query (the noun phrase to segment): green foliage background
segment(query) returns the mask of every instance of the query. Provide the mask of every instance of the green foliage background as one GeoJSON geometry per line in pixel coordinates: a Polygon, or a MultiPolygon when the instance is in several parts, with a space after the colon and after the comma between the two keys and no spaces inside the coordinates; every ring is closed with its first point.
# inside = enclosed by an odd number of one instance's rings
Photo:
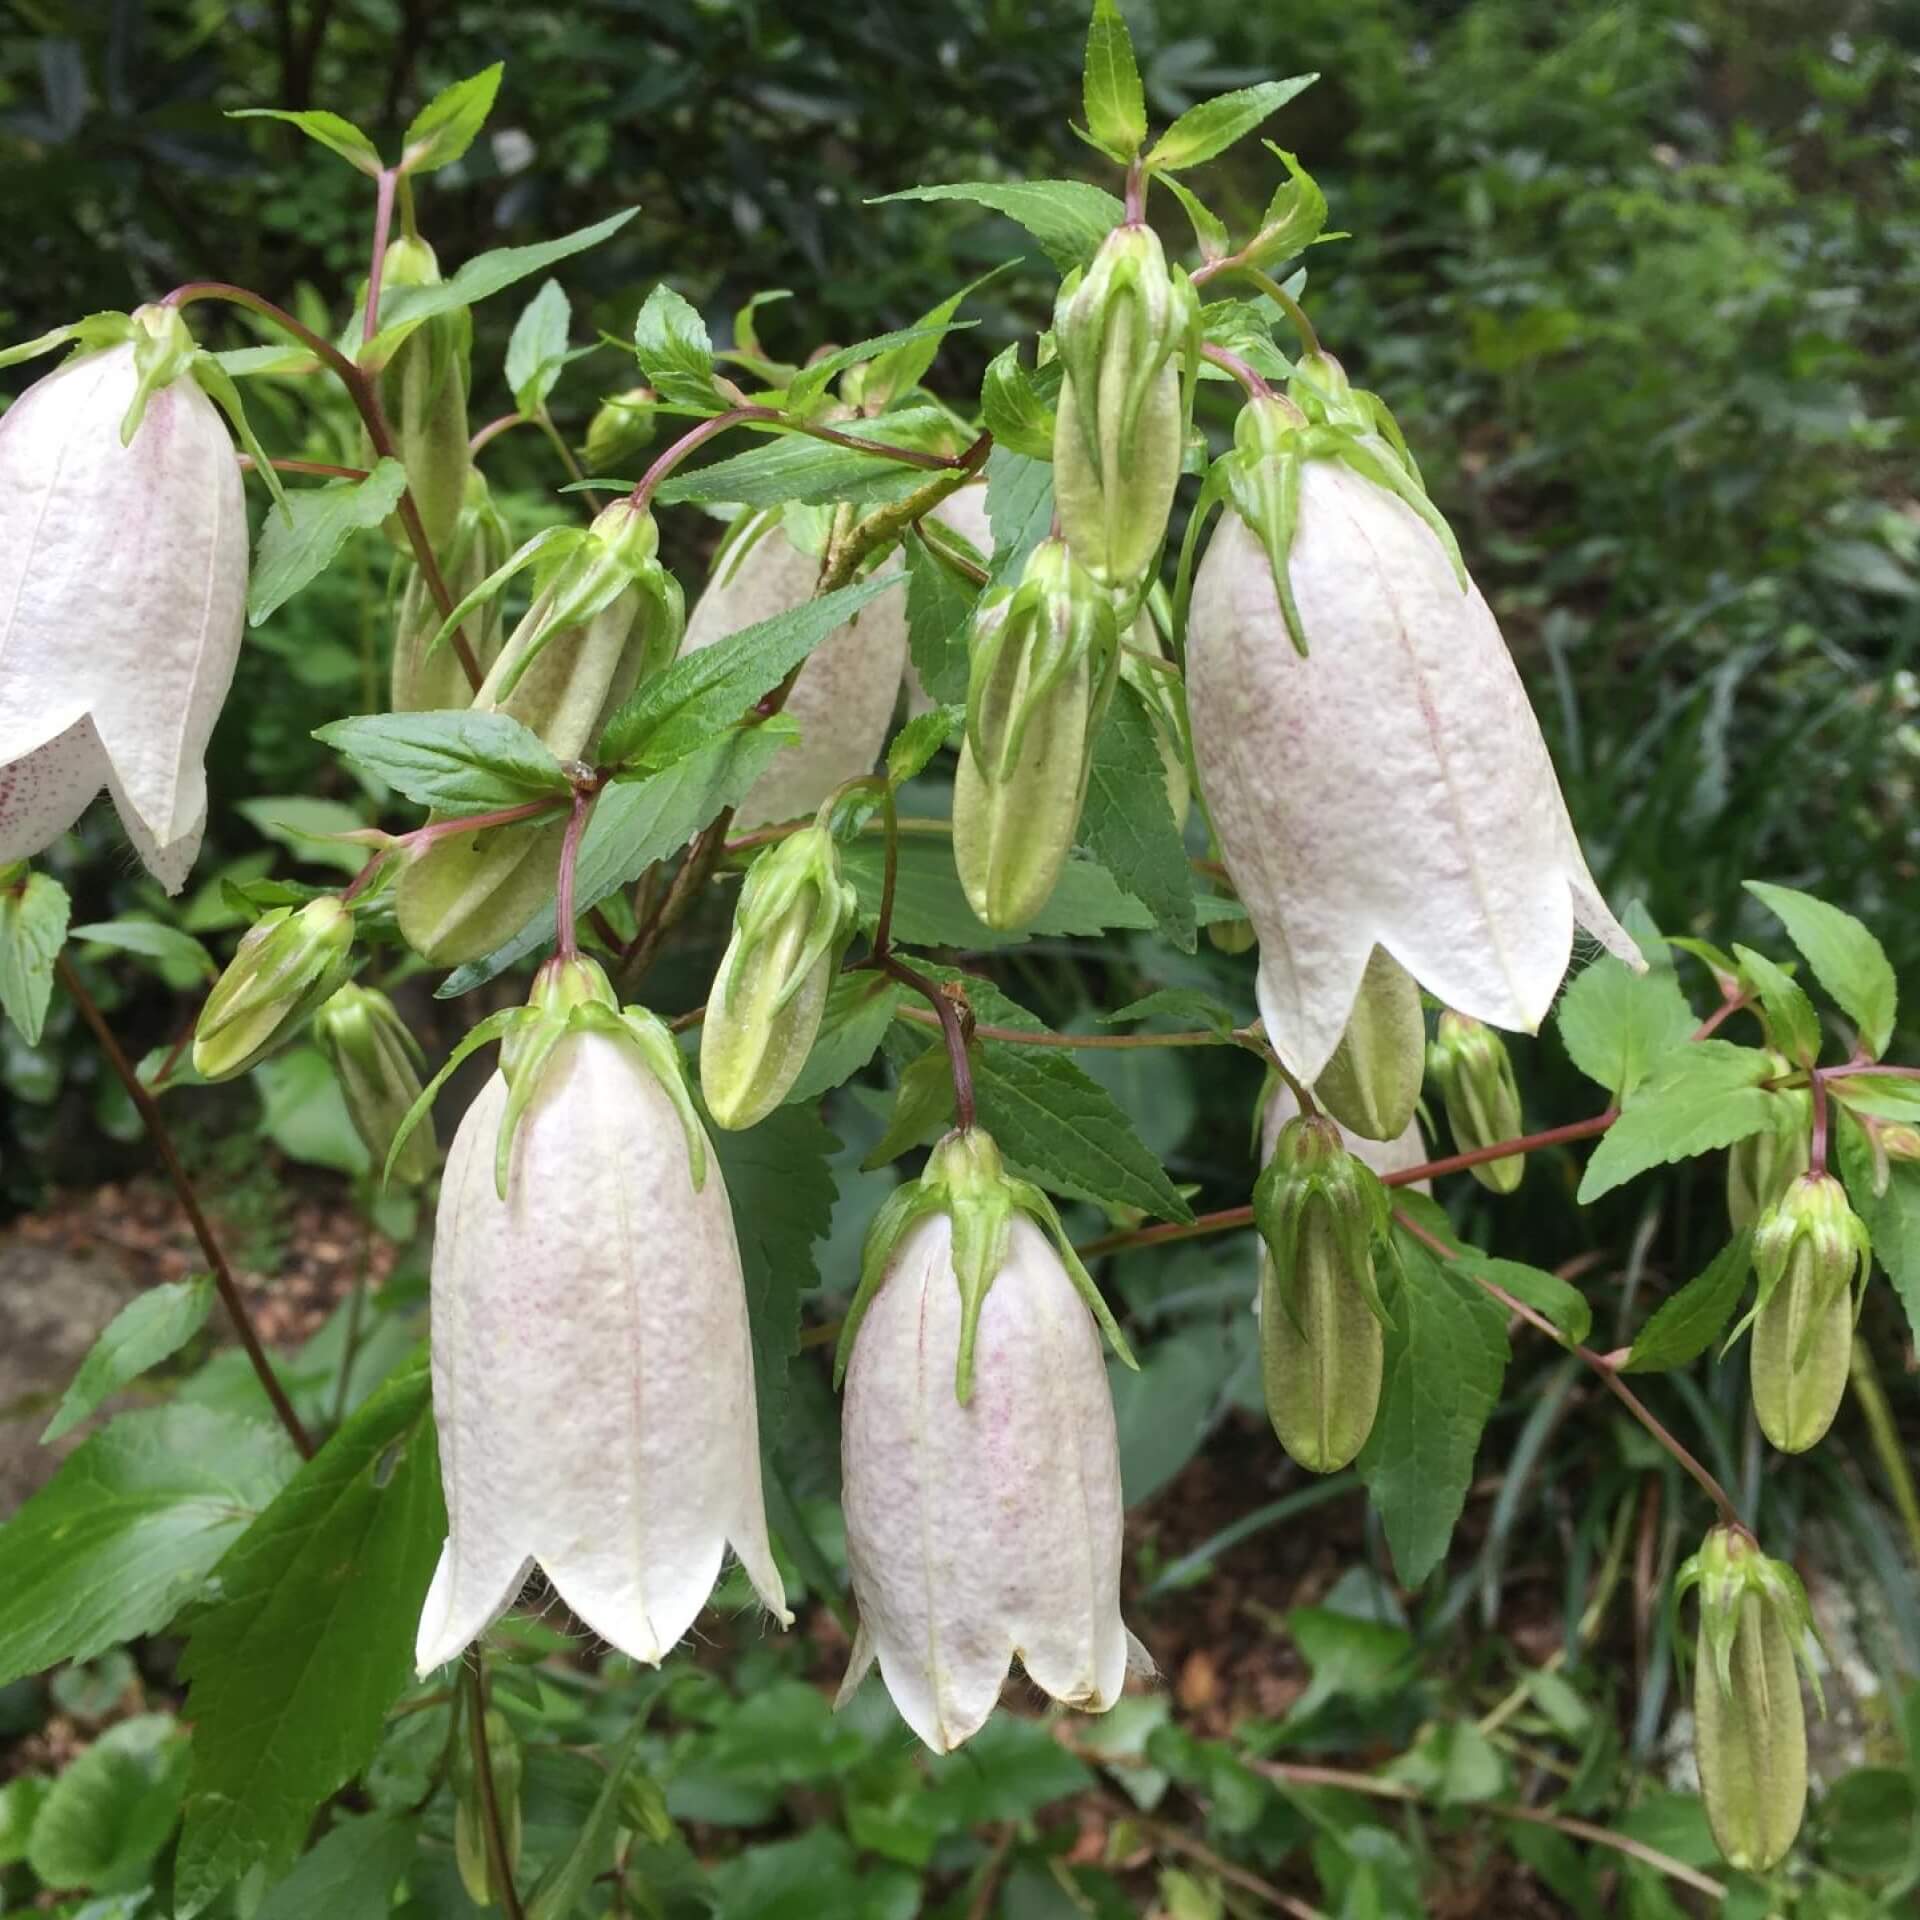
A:
{"type": "MultiPolygon", "coordinates": [[[[1920,888],[1915,888],[1920,522],[1911,476],[1920,422],[1920,9],[1892,0],[1812,7],[1784,0],[1165,1],[1127,6],[1157,121],[1212,92],[1280,73],[1325,74],[1277,123],[1354,235],[1310,257],[1317,324],[1357,380],[1389,398],[1522,664],[1603,889],[1644,902],[1662,931],[1764,942],[1771,927],[1738,884],[1752,874],[1815,890],[1869,923],[1920,1005],[1920,888]]],[[[1063,120],[1077,100],[1084,7],[1052,0],[575,5],[375,3],[29,6],[0,40],[1,339],[213,274],[287,298],[356,282],[366,246],[366,183],[281,127],[223,120],[226,107],[331,105],[387,138],[441,84],[504,57],[507,81],[487,137],[426,198],[426,229],[446,261],[642,208],[617,241],[568,265],[576,338],[626,335],[647,288],[667,278],[714,326],[757,289],[799,290],[760,316],[768,341],[791,353],[904,324],[1009,251],[1010,230],[969,209],[865,202],[913,181],[1089,172],[1063,120]]],[[[682,1673],[642,1751],[721,1868],[722,1912],[904,1914],[930,1860],[969,1881],[988,1829],[1092,1788],[1087,1766],[1014,1721],[926,1783],[882,1723],[828,1720],[787,1654],[747,1648],[725,1673],[682,1673]]],[[[1516,1564],[1531,1513],[1572,1514],[1573,1561],[1546,1611],[1565,1630],[1591,1598],[1624,1489],[1647,1480],[1652,1562],[1672,1563],[1674,1479],[1586,1407],[1565,1426],[1570,1362],[1520,1349],[1484,1457],[1515,1463],[1480,1540],[1407,1620],[1354,1628],[1369,1584],[1284,1623],[1313,1670],[1288,1741],[1335,1754],[1406,1749],[1469,1801],[1482,1754],[1417,1741],[1422,1724],[1498,1693],[1510,1671],[1482,1637],[1515,1588],[1557,1584],[1516,1564]]],[[[215,792],[353,797],[311,727],[374,702],[383,557],[370,549],[254,636],[209,771],[215,792]]],[[[1150,1499],[1210,1432],[1238,1429],[1246,1245],[1118,1260],[1113,1288],[1152,1338],[1144,1381],[1120,1391],[1130,1493],[1150,1499]]],[[[1247,1871],[1276,1871],[1301,1846],[1350,1855],[1319,1868],[1344,1913],[1418,1914],[1420,1860],[1359,1803],[1287,1799],[1228,1750],[1166,1726],[1152,1752],[1169,1818],[1247,1871]]],[[[1920,1667],[1920,1607],[1864,1447],[1761,1481],[1738,1364],[1675,1377],[1661,1403],[1730,1483],[1765,1499],[1777,1543],[1850,1541],[1870,1573],[1883,1670],[1920,1667]]],[[[1572,1164],[1546,1161],[1498,1215],[1499,1250],[1554,1266],[1582,1248],[1609,1252],[1594,1344],[1644,1318],[1641,1277],[1697,1273],[1724,1237],[1715,1182],[1689,1169],[1576,1214],[1572,1164]]],[[[0,1207],[94,1175],[136,1131],[58,1003],[39,1049],[0,1029],[0,1207]]],[[[1666,1624],[1645,1619],[1641,1693],[1603,1661],[1530,1709],[1569,1745],[1590,1810],[1691,1859],[1688,1814],[1645,1784],[1666,1712],[1666,1624]]],[[[1236,1059],[1087,1055],[1201,1207],[1245,1198],[1251,1074],[1236,1059]]],[[[1124,941],[1099,968],[1042,941],[1007,963],[1011,991],[1062,1027],[1157,983],[1214,987],[1241,977],[1203,949],[1191,978],[1139,977],[1124,941]]],[[[1882,1779],[1830,1814],[1807,1914],[1861,1914],[1891,1871],[1872,1846],[1913,1812],[1882,1779]]],[[[941,354],[956,395],[1044,306],[1053,278],[1033,249],[941,354]]],[[[1110,1909],[1101,1887],[1020,1839],[996,1910],[1014,1917],[1110,1909]]],[[[87,974],[123,1029],[159,1044],[191,1003],[176,982],[94,958],[87,974]]],[[[796,1370],[788,1498],[831,1515],[831,1413],[807,1368],[796,1370]]],[[[83,919],[156,904],[97,820],[62,876],[83,919]]],[[[555,1753],[530,1779],[529,1830],[577,1827],[596,1780],[555,1753]]],[[[1590,1098],[1554,1040],[1520,1052],[1530,1115],[1570,1117],[1590,1098]]],[[[1602,1911],[1585,1869],[1515,1831],[1544,1913],[1602,1911]]],[[[630,383],[630,362],[614,347],[568,373],[555,412],[576,441],[599,394],[630,383]]],[[[1264,203],[1271,166],[1255,147],[1208,171],[1209,201],[1242,222],[1264,203]]],[[[533,435],[501,442],[488,467],[529,519],[552,474],[533,435]]],[[[589,1685],[539,1707],[563,1742],[616,1737],[625,1721],[589,1685]]],[[[660,969],[655,990],[676,1008],[699,999],[725,927],[716,920],[660,969]]],[[[822,1270],[843,1273],[875,1188],[851,1169],[822,1270]]],[[[216,1108],[198,1148],[209,1167],[238,1166],[251,1115],[216,1108]]],[[[243,814],[216,815],[209,844],[230,862],[276,855],[243,814]]],[[[475,367],[497,370],[516,299],[478,310],[475,367]]],[[[375,1813],[406,1805],[424,1762],[396,1749],[375,1813]]],[[[1630,1875],[1620,1912],[1682,1912],[1657,1881],[1630,1875]]],[[[1868,1314],[1883,1353],[1908,1351],[1883,1287],[1868,1314]]],[[[215,939],[237,922],[209,893],[185,924],[215,939]]],[[[288,417],[275,443],[338,436],[328,418],[288,417]]],[[[869,1145],[879,1119],[849,1103],[834,1124],[869,1145]]],[[[1237,1505],[1290,1497],[1263,1464],[1237,1505]]],[[[1160,1569],[1162,1607],[1193,1591],[1187,1571],[1160,1569]]],[[[653,1868],[671,1900],[681,1858],[664,1844],[653,1868]]],[[[676,558],[691,581],[700,559],[683,515],[676,558]]],[[[136,1757],[150,1784],[172,1763],[151,1741],[136,1757]]],[[[310,1358],[312,1401],[329,1392],[326,1352],[310,1358]]],[[[1341,1537],[1357,1568],[1380,1544],[1341,1537]]],[[[511,404],[482,388],[476,422],[511,404]]],[[[461,1912],[449,1885],[424,1910],[461,1912]]]]}

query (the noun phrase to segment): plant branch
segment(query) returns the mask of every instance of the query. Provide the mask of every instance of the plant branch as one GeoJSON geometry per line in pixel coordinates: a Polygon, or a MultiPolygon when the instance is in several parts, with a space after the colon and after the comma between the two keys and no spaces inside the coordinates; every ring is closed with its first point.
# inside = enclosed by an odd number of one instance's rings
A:
{"type": "Polygon", "coordinates": [[[1249,398],[1258,399],[1269,399],[1273,397],[1272,390],[1265,378],[1245,360],[1226,349],[1209,342],[1201,345],[1201,357],[1225,369],[1242,385],[1249,398]]]}
{"type": "Polygon", "coordinates": [[[137,1109],[186,1214],[247,1357],[283,1428],[302,1457],[312,1459],[316,1446],[291,1403],[259,1339],[230,1264],[206,1214],[155,1098],[142,1081],[64,952],[56,958],[56,973],[137,1109]]]}
{"type": "Polygon", "coordinates": [[[890,953],[874,955],[866,964],[920,993],[932,1005],[944,1037],[954,1089],[956,1126],[964,1133],[975,1125],[975,1103],[967,1041],[973,1026],[971,1012],[956,988],[950,992],[890,953]]]}
{"type": "Polygon", "coordinates": [[[372,341],[378,332],[384,265],[392,219],[397,175],[394,169],[382,167],[377,177],[376,209],[364,313],[362,338],[363,344],[372,341]]]}
{"type": "Polygon", "coordinates": [[[470,1651],[462,1667],[461,1684],[467,1712],[469,1736],[477,1786],[479,1790],[492,1880],[506,1920],[525,1920],[525,1912],[514,1883],[486,1730],[486,1702],[477,1655],[470,1651]]]}

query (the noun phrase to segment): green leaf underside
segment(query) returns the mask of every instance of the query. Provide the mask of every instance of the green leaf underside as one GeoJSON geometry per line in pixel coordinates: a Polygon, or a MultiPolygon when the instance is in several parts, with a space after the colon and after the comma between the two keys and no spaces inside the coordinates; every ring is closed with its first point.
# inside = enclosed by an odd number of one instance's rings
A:
{"type": "Polygon", "coordinates": [[[1568,1282],[1545,1270],[1512,1260],[1492,1258],[1469,1246],[1463,1248],[1455,1260],[1460,1269],[1500,1288],[1550,1320],[1570,1345],[1584,1345],[1591,1331],[1592,1313],[1585,1296],[1568,1282]]]}
{"type": "Polygon", "coordinates": [[[1869,1232],[1875,1257],[1900,1296],[1913,1337],[1920,1341],[1920,1168],[1905,1162],[1890,1163],[1885,1193],[1875,1195],[1873,1155],[1863,1127],[1848,1113],[1836,1115],[1835,1137],[1839,1167],[1850,1200],[1869,1232]]]}
{"type": "Polygon", "coordinates": [[[1054,507],[1051,465],[997,446],[988,458],[986,508],[994,539],[990,584],[995,587],[1016,580],[1029,554],[1049,533],[1054,507]]]}
{"type": "Polygon", "coordinates": [[[100,1334],[81,1365],[41,1439],[43,1445],[53,1443],[96,1410],[109,1397],[138,1376],[180,1350],[203,1326],[215,1297],[212,1278],[202,1275],[188,1280],[154,1285],[123,1308],[100,1334]]]}
{"type": "Polygon", "coordinates": [[[1063,272],[1087,262],[1108,233],[1125,219],[1125,207],[1115,196],[1085,183],[1065,179],[1019,182],[976,182],[916,187],[876,198],[871,205],[906,200],[931,202],[964,201],[983,205],[1016,221],[1032,233],[1057,269],[1063,272]]]}
{"type": "Polygon", "coordinates": [[[406,484],[405,470],[397,459],[382,459],[362,482],[341,481],[287,492],[287,512],[274,511],[265,517],[249,586],[248,609],[250,623],[256,627],[324,571],[352,533],[379,525],[397,506],[406,484]]]}
{"type": "Polygon", "coordinates": [[[503,68],[499,62],[478,73],[447,86],[420,110],[408,127],[403,144],[404,171],[414,173],[432,172],[455,162],[464,155],[487,120],[500,84],[503,68]]]}
{"type": "Polygon", "coordinates": [[[1256,84],[1196,104],[1178,117],[1147,155],[1148,168],[1167,171],[1200,165],[1220,154],[1312,83],[1319,76],[1310,74],[1256,84]]]}
{"type": "Polygon", "coordinates": [[[1629,1095],[1666,1054],[1687,1041],[1697,1022],[1671,969],[1653,969],[1638,975],[1613,955],[1602,955],[1571,981],[1555,1015],[1560,1035],[1575,1066],[1617,1100],[1629,1095]]]}
{"type": "Polygon", "coordinates": [[[1677,1051],[1628,1098],[1622,1113],[1591,1156],[1577,1195],[1586,1205],[1649,1168],[1729,1145],[1773,1123],[1773,1098],[1759,1087],[1773,1070],[1766,1053],[1710,1038],[1677,1051]]]}
{"type": "Polygon", "coordinates": [[[0,1534],[0,1563],[9,1571],[0,1588],[0,1685],[65,1660],[86,1660],[110,1646],[164,1629],[224,1554],[291,1476],[298,1462],[283,1434],[267,1422],[182,1404],[122,1416],[77,1449],[0,1534]]]}
{"type": "Polygon", "coordinates": [[[1498,1397],[1508,1357],[1504,1310],[1472,1282],[1404,1233],[1396,1236],[1405,1283],[1383,1262],[1382,1291],[1394,1324],[1386,1331],[1382,1398],[1374,1429],[1356,1465],[1385,1528],[1398,1579],[1406,1586],[1417,1586],[1443,1559],[1469,1487],[1480,1437],[1498,1397]]]}
{"type": "Polygon", "coordinates": [[[967,632],[979,590],[974,583],[943,562],[921,539],[910,539],[906,545],[908,646],[910,658],[925,691],[934,700],[949,704],[964,704],[969,678],[967,632]]]}
{"type": "Polygon", "coordinates": [[[370,714],[337,721],[315,730],[314,737],[351,759],[418,804],[455,813],[488,811],[569,792],[567,779],[554,755],[532,731],[505,713],[465,710],[370,714]]]}
{"type": "Polygon", "coordinates": [[[1083,100],[1088,132],[1117,159],[1129,159],[1144,141],[1147,127],[1144,93],[1126,22],[1112,0],[1096,0],[1087,38],[1084,61],[1083,100]]]}
{"type": "MultiPolygon", "coordinates": [[[[770,727],[752,727],[730,734],[647,779],[615,783],[601,794],[582,839],[576,869],[576,905],[582,915],[655,862],[670,857],[725,808],[738,804],[786,741],[770,727]]],[[[550,902],[520,932],[485,958],[456,969],[436,991],[439,998],[454,998],[486,983],[519,960],[553,942],[555,910],[550,902]]]]}
{"type": "MultiPolygon", "coordinates": [[[[654,495],[662,503],[734,504],[749,507],[845,502],[858,506],[874,506],[902,499],[927,483],[931,471],[888,454],[847,447],[796,431],[776,434],[760,445],[668,478],[654,495]]],[[[951,425],[942,409],[920,406],[838,428],[853,437],[885,445],[920,449],[951,425]]]]}
{"type": "Polygon", "coordinates": [[[840,975],[830,987],[819,1033],[805,1065],[786,1097],[788,1105],[812,1103],[865,1067],[878,1049],[900,1005],[910,997],[907,989],[875,972],[853,972],[840,975]]]}
{"type": "Polygon", "coordinates": [[[0,888],[0,1005],[28,1047],[39,1043],[50,999],[56,960],[66,938],[70,908],[67,892],[49,874],[30,872],[18,893],[0,888]]]}
{"type": "Polygon", "coordinates": [[[218,1596],[197,1618],[181,1663],[195,1732],[186,1821],[176,1868],[176,1889],[183,1911],[194,1911],[258,1862],[286,1863],[298,1850],[315,1807],[364,1766],[378,1744],[387,1710],[411,1678],[413,1633],[446,1528],[429,1404],[430,1372],[422,1354],[404,1364],[361,1406],[228,1553],[217,1568],[218,1596]]]}
{"type": "Polygon", "coordinates": [[[1187,953],[1195,950],[1194,888],[1184,843],[1169,806],[1159,738],[1144,701],[1132,686],[1119,682],[1094,749],[1079,833],[1083,843],[1122,888],[1145,905],[1166,938],[1187,953]]]}
{"type": "Polygon", "coordinates": [[[1713,1344],[1730,1320],[1746,1285],[1751,1265],[1751,1234],[1743,1231],[1721,1250],[1703,1271],[1676,1292],[1651,1315],[1634,1340],[1622,1372],[1666,1371],[1689,1364],[1713,1344]]]}

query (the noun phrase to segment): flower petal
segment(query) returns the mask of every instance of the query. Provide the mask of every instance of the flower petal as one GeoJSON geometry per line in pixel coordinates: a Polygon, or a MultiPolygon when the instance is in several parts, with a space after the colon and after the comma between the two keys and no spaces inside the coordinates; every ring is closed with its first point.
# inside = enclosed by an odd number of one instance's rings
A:
{"type": "Polygon", "coordinates": [[[76,823],[106,779],[106,760],[90,721],[83,717],[55,736],[0,769],[0,865],[26,859],[38,854],[76,823]]]}

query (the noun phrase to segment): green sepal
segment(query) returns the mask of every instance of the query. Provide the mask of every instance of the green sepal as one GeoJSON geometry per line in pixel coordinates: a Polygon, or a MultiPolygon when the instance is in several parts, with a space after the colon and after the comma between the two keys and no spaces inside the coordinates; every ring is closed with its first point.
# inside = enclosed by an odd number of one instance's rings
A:
{"type": "MultiPolygon", "coordinates": [[[[1745,1530],[1722,1524],[1710,1529],[1700,1549],[1678,1569],[1671,1594],[1676,1616],[1683,1595],[1697,1587],[1705,1638],[1714,1666],[1714,1679],[1724,1696],[1732,1691],[1731,1658],[1745,1598],[1752,1593],[1779,1617],[1796,1660],[1810,1684],[1823,1717],[1827,1711],[1821,1676],[1811,1656],[1811,1644],[1826,1649],[1802,1582],[1789,1564],[1766,1557],[1745,1530]]],[[[1681,1644],[1681,1636],[1674,1634],[1676,1650],[1681,1644]]]]}
{"type": "Polygon", "coordinates": [[[591,537],[586,528],[556,526],[542,529],[521,545],[505,562],[477,584],[449,613],[424,650],[421,658],[430,657],[477,607],[497,596],[512,578],[537,561],[545,571],[555,568],[591,537]]]}
{"type": "Polygon", "coordinates": [[[609,1028],[630,1043],[653,1073],[677,1111],[685,1132],[691,1181],[696,1194],[704,1189],[709,1163],[709,1142],[689,1088],[684,1058],[669,1028],[652,1012],[635,1004],[621,1009],[616,1026],[609,1028]]]}
{"type": "Polygon", "coordinates": [[[102,311],[54,328],[25,342],[0,350],[0,369],[39,357],[64,345],[72,344],[83,352],[99,350],[128,342],[134,337],[134,324],[129,314],[112,311],[102,311]]]}
{"type": "Polygon", "coordinates": [[[189,374],[226,415],[235,434],[287,523],[292,524],[293,516],[279,473],[253,431],[238,384],[213,354],[203,351],[195,355],[189,374]]]}
{"type": "Polygon", "coordinates": [[[1075,1287],[1117,1357],[1129,1370],[1138,1371],[1140,1364],[1093,1279],[1072,1244],[1050,1196],[1032,1182],[1017,1179],[1011,1183],[1016,1207],[1036,1220],[1049,1234],[1075,1287]]]}
{"type": "Polygon", "coordinates": [[[440,1069],[432,1076],[397,1127],[381,1173],[382,1187],[388,1183],[394,1166],[408,1138],[430,1109],[444,1083],[473,1052],[506,1032],[525,1015],[525,1007],[500,1009],[481,1021],[461,1039],[440,1069]]]}

